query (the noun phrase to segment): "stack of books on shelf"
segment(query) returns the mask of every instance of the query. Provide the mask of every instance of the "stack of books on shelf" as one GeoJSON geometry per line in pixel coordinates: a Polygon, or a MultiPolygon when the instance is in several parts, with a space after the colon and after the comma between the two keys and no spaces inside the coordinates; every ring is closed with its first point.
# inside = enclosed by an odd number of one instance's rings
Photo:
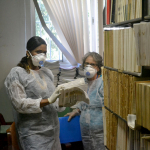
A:
{"type": "Polygon", "coordinates": [[[134,19],[139,18],[143,17],[142,16],[142,0],[103,0],[105,1],[104,4],[105,2],[104,11],[104,20],[105,20],[104,24],[106,25],[114,23],[117,23],[125,21],[134,19]]]}
{"type": "Polygon", "coordinates": [[[104,31],[104,47],[105,45],[104,54],[104,66],[105,66],[121,70],[121,71],[136,72],[141,72],[141,67],[137,65],[137,57],[135,40],[134,33],[134,29],[132,28],[128,28],[126,29],[114,30],[108,31],[104,31]]]}
{"type": "Polygon", "coordinates": [[[104,136],[104,145],[106,145],[109,150],[116,150],[117,136],[117,117],[106,109],[104,107],[103,110],[103,120],[104,136]]]}
{"type": "MultiPolygon", "coordinates": [[[[135,98],[135,96],[137,93],[137,88],[135,89],[136,82],[134,81],[141,81],[142,83],[147,82],[143,80],[149,80],[150,78],[141,78],[126,74],[115,71],[113,71],[104,68],[103,71],[104,89],[104,105],[118,115],[124,119],[127,120],[127,115],[130,114],[136,114],[137,109],[136,108],[136,103],[137,98],[135,98]]],[[[139,91],[142,92],[142,90],[139,91]]],[[[142,113],[141,110],[140,113],[142,113]]],[[[141,104],[140,106],[142,106],[141,104]]]]}
{"type": "Polygon", "coordinates": [[[149,139],[150,137],[149,133],[147,136],[146,134],[141,132],[137,130],[133,130],[128,127],[126,122],[121,119],[117,117],[112,113],[106,109],[104,107],[103,110],[103,115],[104,133],[104,143],[109,150],[142,150],[140,149],[149,150],[150,148],[150,143],[149,139]]]}
{"type": "Polygon", "coordinates": [[[57,86],[58,78],[58,74],[60,73],[60,69],[58,68],[60,68],[59,61],[52,62],[48,61],[47,60],[44,64],[44,68],[45,67],[51,70],[54,76],[54,85],[57,86]]]}
{"type": "Polygon", "coordinates": [[[136,82],[136,87],[135,85],[136,89],[135,97],[136,101],[136,112],[137,120],[137,124],[144,127],[144,128],[148,128],[146,129],[150,130],[150,81],[140,81],[136,82]]]}
{"type": "Polygon", "coordinates": [[[72,81],[76,79],[77,71],[76,72],[76,67],[60,67],[60,73],[58,77],[58,85],[68,82],[72,81]]]}
{"type": "Polygon", "coordinates": [[[134,24],[135,40],[136,46],[137,60],[137,64],[140,66],[150,66],[150,49],[149,51],[150,45],[150,41],[149,43],[150,35],[150,23],[148,22],[141,22],[143,23],[134,24]]]}
{"type": "Polygon", "coordinates": [[[104,67],[103,71],[104,91],[104,106],[103,110],[104,120],[104,137],[105,145],[111,150],[150,150],[150,83],[150,73],[149,75],[150,67],[150,41],[149,43],[150,35],[150,22],[144,22],[136,23],[144,19],[149,19],[150,15],[150,0],[105,0],[105,7],[104,16],[103,20],[105,20],[106,27],[116,27],[104,31],[104,67]],[[133,123],[134,125],[130,127],[129,120],[129,116],[135,116],[136,118],[133,123]],[[132,24],[133,22],[133,28],[126,27],[132,24]],[[114,146],[112,141],[116,141],[114,146]],[[120,28],[119,26],[124,25],[120,28]]]}

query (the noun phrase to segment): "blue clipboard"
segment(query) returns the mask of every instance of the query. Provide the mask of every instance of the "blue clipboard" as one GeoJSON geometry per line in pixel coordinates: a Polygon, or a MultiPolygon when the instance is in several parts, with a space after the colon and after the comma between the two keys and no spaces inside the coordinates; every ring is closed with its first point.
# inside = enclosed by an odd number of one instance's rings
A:
{"type": "Polygon", "coordinates": [[[79,119],[80,121],[80,116],[75,116],[74,119],[73,117],[69,123],[68,120],[69,116],[66,117],[59,117],[60,129],[60,143],[69,143],[73,142],[82,141],[81,134],[80,126],[79,119]]]}

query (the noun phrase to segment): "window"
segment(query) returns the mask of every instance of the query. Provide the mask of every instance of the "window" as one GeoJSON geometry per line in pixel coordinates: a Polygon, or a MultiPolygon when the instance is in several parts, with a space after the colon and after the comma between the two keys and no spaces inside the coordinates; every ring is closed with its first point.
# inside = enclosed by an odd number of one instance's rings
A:
{"type": "MultiPolygon", "coordinates": [[[[62,57],[63,57],[62,53],[57,46],[45,31],[42,26],[36,10],[35,11],[35,15],[36,31],[36,36],[40,36],[41,37],[46,41],[47,45],[47,60],[55,61],[57,60],[61,60],[62,62],[62,57]]],[[[45,22],[47,26],[58,40],[59,38],[54,27],[55,26],[53,26],[48,14],[46,9],[44,5],[42,0],[38,0],[38,3],[40,8],[45,22]]]]}

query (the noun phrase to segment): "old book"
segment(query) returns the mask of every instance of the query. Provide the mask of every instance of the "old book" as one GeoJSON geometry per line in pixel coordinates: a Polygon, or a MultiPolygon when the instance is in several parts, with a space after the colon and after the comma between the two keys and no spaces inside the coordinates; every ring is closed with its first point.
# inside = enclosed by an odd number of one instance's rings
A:
{"type": "Polygon", "coordinates": [[[142,84],[146,84],[144,83],[149,84],[150,83],[149,79],[148,81],[136,81],[135,84],[136,89],[135,87],[135,92],[136,98],[135,96],[136,102],[136,109],[137,123],[138,125],[142,125],[142,121],[141,123],[142,119],[142,114],[141,116],[142,110],[142,84]]]}
{"type": "Polygon", "coordinates": [[[147,86],[147,90],[146,103],[146,107],[147,111],[146,116],[146,122],[147,120],[146,127],[149,131],[150,129],[150,115],[147,114],[150,114],[150,85],[147,86]]]}
{"type": "Polygon", "coordinates": [[[148,0],[148,6],[147,4],[148,8],[148,14],[150,17],[150,0],[148,0]]]}
{"type": "Polygon", "coordinates": [[[133,32],[132,28],[129,28],[128,31],[128,40],[129,38],[128,43],[128,48],[127,52],[128,50],[127,59],[128,57],[127,66],[127,71],[131,72],[132,70],[132,48],[131,50],[132,46],[132,36],[133,38],[132,34],[132,30],[133,32]]]}
{"type": "Polygon", "coordinates": [[[113,0],[111,0],[111,4],[110,13],[110,24],[112,24],[112,12],[113,4],[113,0]]]}
{"type": "Polygon", "coordinates": [[[109,67],[112,67],[113,69],[113,30],[111,31],[109,31],[109,55],[106,57],[109,57],[109,67]]]}
{"type": "Polygon", "coordinates": [[[119,91],[118,87],[119,89],[118,84],[119,78],[118,80],[119,76],[119,73],[117,72],[115,72],[115,80],[114,81],[115,85],[114,89],[115,87],[115,94],[116,92],[115,97],[115,104],[114,102],[115,109],[115,113],[118,113],[118,109],[119,97],[119,91]]]}
{"type": "Polygon", "coordinates": [[[131,3],[132,8],[131,12],[132,11],[131,15],[132,13],[131,18],[131,19],[135,19],[135,2],[137,1],[133,0],[132,1],[132,5],[131,3]]]}
{"type": "Polygon", "coordinates": [[[128,0],[125,0],[125,20],[123,21],[127,21],[128,19],[128,0]]]}
{"type": "Polygon", "coordinates": [[[73,81],[59,85],[58,87],[60,88],[59,93],[60,93],[59,100],[59,106],[62,107],[70,107],[74,105],[79,101],[83,101],[87,103],[88,105],[89,103],[89,99],[87,94],[84,90],[84,88],[87,84],[84,79],[85,78],[81,78],[79,79],[75,79],[77,80],[73,81]]]}
{"type": "Polygon", "coordinates": [[[123,10],[123,17],[122,15],[123,19],[122,17],[123,22],[125,19],[125,8],[126,10],[125,0],[123,0],[122,4],[123,6],[122,5],[123,9],[122,12],[123,10]]]}
{"type": "Polygon", "coordinates": [[[132,72],[136,71],[134,70],[136,63],[136,52],[135,48],[134,35],[134,31],[132,28],[132,33],[131,37],[132,35],[131,49],[131,56],[132,54],[131,59],[132,60],[131,67],[131,72],[132,72]]]}
{"type": "Polygon", "coordinates": [[[103,124],[104,138],[104,145],[108,144],[107,143],[107,133],[106,124],[107,126],[106,121],[106,110],[103,106],[102,108],[103,116],[103,124]]]}
{"type": "Polygon", "coordinates": [[[110,55],[111,58],[110,59],[111,65],[109,66],[113,68],[113,62],[114,64],[113,59],[113,50],[114,52],[113,47],[113,38],[114,30],[111,31],[111,37],[110,44],[111,48],[110,46],[111,51],[110,49],[111,52],[110,55]]]}
{"type": "Polygon", "coordinates": [[[115,60],[116,54],[116,41],[117,41],[116,37],[116,33],[117,32],[113,31],[113,68],[116,68],[116,64],[115,60]]]}
{"type": "Polygon", "coordinates": [[[112,4],[112,13],[111,22],[114,23],[115,23],[115,10],[116,0],[111,0],[113,1],[112,4]]]}
{"type": "Polygon", "coordinates": [[[142,16],[142,0],[139,0],[139,18],[143,17],[142,16]]]}
{"type": "Polygon", "coordinates": [[[121,45],[120,52],[121,50],[120,57],[121,61],[120,64],[121,62],[120,69],[123,70],[124,70],[124,30],[121,30],[121,45]]]}
{"type": "Polygon", "coordinates": [[[140,29],[140,25],[138,24],[134,24],[134,31],[135,41],[135,45],[137,57],[136,60],[137,58],[137,64],[139,67],[140,63],[140,42],[141,42],[140,38],[141,34],[140,29]]]}
{"type": "Polygon", "coordinates": [[[146,40],[147,38],[146,47],[146,57],[147,55],[146,59],[147,57],[146,61],[146,65],[148,65],[149,67],[150,63],[150,51],[149,50],[150,42],[148,42],[148,40],[150,37],[150,24],[149,21],[146,25],[146,38],[147,36],[146,40]]]}
{"type": "Polygon", "coordinates": [[[140,41],[140,48],[139,46],[140,52],[140,65],[146,66],[144,65],[146,65],[145,61],[146,63],[146,56],[147,58],[146,54],[147,42],[148,44],[147,39],[147,34],[146,27],[147,27],[146,23],[142,22],[144,23],[140,23],[140,31],[138,32],[141,32],[140,41]]]}
{"type": "Polygon", "coordinates": [[[128,20],[131,20],[131,6],[132,0],[128,0],[128,20]]]}
{"type": "Polygon", "coordinates": [[[140,115],[136,117],[138,118],[136,119],[139,119],[139,125],[143,126],[141,125],[143,124],[142,119],[142,110],[143,112],[142,107],[142,84],[139,83],[138,85],[139,93],[138,92],[139,96],[138,103],[139,109],[137,110],[139,110],[138,114],[140,115]]]}
{"type": "Polygon", "coordinates": [[[133,91],[132,86],[132,76],[129,76],[129,84],[128,82],[129,86],[128,84],[129,90],[129,107],[128,114],[126,115],[131,114],[131,110],[132,104],[131,106],[132,102],[132,97],[133,99],[132,95],[133,91]]]}
{"type": "Polygon", "coordinates": [[[115,23],[119,22],[118,21],[118,0],[116,0],[115,7],[115,23]]]}
{"type": "Polygon", "coordinates": [[[107,44],[106,39],[106,31],[104,31],[104,66],[106,66],[106,57],[107,59],[106,54],[106,42],[107,44]]]}
{"type": "Polygon", "coordinates": [[[117,68],[120,69],[121,69],[121,30],[118,30],[118,52],[117,50],[118,56],[118,64],[117,68]]]}
{"type": "Polygon", "coordinates": [[[113,96],[113,81],[112,83],[113,79],[113,71],[111,71],[109,75],[110,79],[110,99],[109,103],[110,107],[108,107],[112,110],[113,96]]]}
{"type": "Polygon", "coordinates": [[[116,30],[116,40],[117,38],[116,47],[116,54],[115,52],[116,57],[115,62],[117,70],[118,68],[118,63],[119,63],[118,59],[119,55],[118,57],[119,53],[118,54],[119,50],[118,48],[119,44],[118,42],[119,34],[119,30],[116,30]]]}
{"type": "Polygon", "coordinates": [[[124,119],[127,120],[127,116],[129,112],[129,75],[126,74],[125,77],[125,85],[126,83],[125,87],[126,85],[125,92],[126,97],[125,100],[126,111],[125,114],[124,119]]]}
{"type": "Polygon", "coordinates": [[[124,70],[127,70],[127,29],[124,29],[124,70]]]}
{"type": "Polygon", "coordinates": [[[138,13],[139,9],[139,0],[136,0],[136,10],[135,14],[136,14],[135,18],[139,18],[139,11],[138,13]]]}
{"type": "Polygon", "coordinates": [[[110,24],[110,12],[111,8],[110,10],[111,6],[111,0],[107,0],[107,24],[110,24]]]}

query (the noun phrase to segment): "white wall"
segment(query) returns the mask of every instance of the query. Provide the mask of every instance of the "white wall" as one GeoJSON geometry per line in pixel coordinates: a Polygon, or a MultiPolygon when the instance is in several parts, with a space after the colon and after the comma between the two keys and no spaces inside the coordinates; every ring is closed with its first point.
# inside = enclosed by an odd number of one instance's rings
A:
{"type": "Polygon", "coordinates": [[[13,121],[13,119],[10,100],[9,100],[4,87],[4,81],[11,68],[17,65],[17,64],[25,54],[26,50],[26,42],[31,36],[35,35],[34,24],[34,11],[34,7],[32,1],[28,0],[0,0],[0,66],[0,113],[2,113],[6,121],[13,121]]]}

